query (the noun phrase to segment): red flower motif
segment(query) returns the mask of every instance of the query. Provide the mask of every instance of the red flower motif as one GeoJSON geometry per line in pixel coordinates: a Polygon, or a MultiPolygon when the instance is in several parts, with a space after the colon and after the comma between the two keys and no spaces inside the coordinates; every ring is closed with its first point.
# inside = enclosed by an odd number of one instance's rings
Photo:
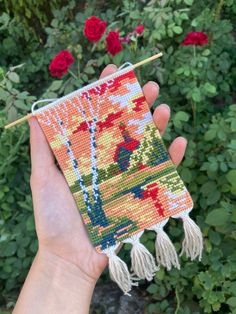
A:
{"type": "Polygon", "coordinates": [[[66,50],[62,50],[54,57],[49,66],[50,75],[54,77],[61,77],[68,72],[68,68],[74,61],[74,59],[70,52],[66,50]]]}
{"type": "Polygon", "coordinates": [[[121,41],[119,36],[119,32],[115,31],[110,31],[107,36],[106,39],[107,47],[107,51],[113,56],[114,56],[122,50],[123,48],[121,44],[121,41]]]}
{"type": "Polygon", "coordinates": [[[208,44],[208,36],[202,32],[191,32],[187,34],[184,40],[181,45],[185,45],[183,46],[190,45],[198,45],[202,46],[206,44],[208,44]]]}
{"type": "Polygon", "coordinates": [[[137,26],[136,25],[135,32],[140,35],[144,32],[145,27],[144,26],[144,25],[141,24],[137,26]]]}
{"type": "Polygon", "coordinates": [[[95,43],[96,42],[101,38],[104,33],[106,29],[106,23],[107,22],[103,21],[95,16],[92,16],[85,21],[84,30],[84,34],[88,39],[90,41],[95,43]]]}

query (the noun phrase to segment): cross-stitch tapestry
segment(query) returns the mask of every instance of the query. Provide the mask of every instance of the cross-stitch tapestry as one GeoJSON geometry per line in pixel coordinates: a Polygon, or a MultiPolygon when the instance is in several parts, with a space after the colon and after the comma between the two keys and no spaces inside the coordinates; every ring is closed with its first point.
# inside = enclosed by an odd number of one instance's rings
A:
{"type": "Polygon", "coordinates": [[[131,70],[98,85],[75,93],[70,97],[63,99],[56,104],[38,113],[37,117],[46,135],[69,185],[88,230],[92,242],[97,250],[102,250],[153,225],[158,222],[181,211],[192,209],[192,200],[170,159],[157,129],[154,123],[147,103],[133,70],[131,70]]]}

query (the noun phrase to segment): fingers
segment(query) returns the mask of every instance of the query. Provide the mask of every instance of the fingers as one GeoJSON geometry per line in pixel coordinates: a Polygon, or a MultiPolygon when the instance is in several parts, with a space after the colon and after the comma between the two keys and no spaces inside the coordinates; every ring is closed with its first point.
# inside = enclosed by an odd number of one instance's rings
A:
{"type": "Polygon", "coordinates": [[[106,66],[102,72],[100,76],[100,79],[112,74],[116,72],[118,68],[117,67],[117,66],[113,64],[110,64],[106,66]]]}
{"type": "Polygon", "coordinates": [[[169,106],[165,104],[160,104],[155,110],[153,114],[153,119],[155,124],[159,131],[161,135],[163,135],[166,128],[169,120],[170,118],[170,110],[169,106]]]}
{"type": "Polygon", "coordinates": [[[147,102],[150,108],[154,103],[155,101],[158,96],[159,92],[159,87],[157,83],[153,81],[150,81],[144,85],[143,88],[143,92],[147,102]]]}
{"type": "Polygon", "coordinates": [[[176,167],[180,164],[184,156],[186,149],[187,144],[187,140],[183,137],[177,137],[171,144],[168,151],[169,151],[169,154],[172,160],[172,161],[176,167]]]}
{"type": "MultiPolygon", "coordinates": [[[[170,117],[170,110],[169,106],[165,104],[160,104],[155,110],[153,116],[153,120],[161,135],[163,135],[169,121],[170,117]]],[[[187,144],[187,140],[186,139],[182,137],[177,137],[172,143],[169,148],[169,153],[172,160],[172,161],[176,167],[180,164],[184,156],[187,144]]]]}
{"type": "Polygon", "coordinates": [[[38,173],[45,170],[47,171],[49,167],[53,166],[57,167],[55,165],[55,161],[51,150],[43,132],[36,118],[34,117],[33,117],[29,119],[30,131],[30,142],[31,158],[31,162],[32,172],[34,173],[38,173]]]}

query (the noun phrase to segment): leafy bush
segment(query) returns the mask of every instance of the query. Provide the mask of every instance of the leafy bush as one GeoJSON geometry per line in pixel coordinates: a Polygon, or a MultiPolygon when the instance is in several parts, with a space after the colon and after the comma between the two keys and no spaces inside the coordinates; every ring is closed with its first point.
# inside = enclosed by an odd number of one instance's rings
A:
{"type": "MultiPolygon", "coordinates": [[[[235,68],[234,39],[232,31],[236,6],[232,0],[206,1],[178,0],[141,2],[124,0],[118,6],[116,2],[107,3],[90,1],[85,5],[86,9],[80,11],[74,1],[69,1],[64,7],[60,8],[62,1],[54,1],[46,20],[42,17],[40,24],[46,37],[30,36],[30,28],[35,27],[16,18],[24,13],[17,8],[15,14],[7,11],[0,16],[0,43],[2,67],[0,71],[0,124],[5,125],[7,116],[10,120],[26,113],[36,98],[57,98],[73,90],[94,80],[105,65],[112,62],[119,66],[126,61],[134,63],[161,50],[164,54],[162,60],[138,69],[136,72],[141,83],[151,80],[158,81],[161,87],[160,95],[155,105],[164,102],[170,104],[173,114],[164,138],[168,144],[174,136],[183,135],[188,139],[186,158],[178,169],[195,202],[195,208],[192,214],[198,222],[204,234],[205,251],[201,263],[191,262],[182,257],[182,267],[180,271],[174,269],[168,272],[162,268],[156,275],[154,281],[146,286],[148,300],[147,313],[236,313],[236,263],[235,245],[236,153],[236,108],[232,94],[235,83],[234,72],[235,68]],[[132,36],[130,42],[122,44],[124,49],[113,57],[106,52],[104,36],[97,44],[90,43],[83,33],[84,21],[93,14],[107,21],[108,30],[119,29],[121,38],[130,33],[139,24],[144,24],[145,30],[141,36],[132,36]],[[54,79],[49,76],[48,65],[57,52],[67,48],[76,60],[70,69],[75,75],[68,74],[59,79],[54,79]],[[202,31],[208,35],[209,44],[202,46],[182,46],[181,44],[187,33],[192,31],[202,31]]],[[[1,133],[0,152],[0,169],[1,179],[0,198],[1,202],[0,223],[0,289],[2,293],[0,297],[0,304],[5,307],[11,307],[16,299],[37,248],[29,186],[30,168],[27,125],[23,125],[1,133]]],[[[182,238],[182,225],[176,220],[170,221],[167,231],[179,250],[182,238]]],[[[154,234],[150,232],[143,235],[142,242],[154,253],[154,234]]],[[[121,254],[128,262],[130,249],[127,244],[121,254]]],[[[44,12],[38,11],[39,16],[43,16],[44,12]]]]}

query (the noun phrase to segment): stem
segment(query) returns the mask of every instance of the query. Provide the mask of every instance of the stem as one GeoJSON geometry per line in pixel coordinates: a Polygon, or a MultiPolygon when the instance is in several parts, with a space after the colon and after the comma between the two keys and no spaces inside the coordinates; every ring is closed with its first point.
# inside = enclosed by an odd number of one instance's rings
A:
{"type": "Polygon", "coordinates": [[[178,314],[180,307],[180,302],[179,295],[177,287],[175,288],[176,302],[176,308],[174,314],[178,314]]]}
{"type": "Polygon", "coordinates": [[[94,51],[97,45],[97,43],[93,44],[93,48],[92,46],[91,52],[95,52],[94,51]]]}
{"type": "MultiPolygon", "coordinates": [[[[196,130],[195,131],[196,125],[196,104],[193,100],[191,101],[192,105],[193,119],[193,126],[195,132],[196,130]]],[[[194,66],[195,68],[197,64],[196,59],[196,47],[197,46],[193,45],[193,52],[194,62],[194,66]]],[[[197,81],[195,77],[194,76],[194,81],[196,81],[196,87],[197,85],[197,81]]]]}
{"type": "Polygon", "coordinates": [[[194,61],[196,64],[196,49],[195,45],[193,45],[193,49],[194,61]]]}
{"type": "Polygon", "coordinates": [[[197,123],[197,115],[196,108],[196,104],[192,99],[191,104],[192,102],[192,106],[193,120],[193,126],[194,130],[195,130],[197,123]]]}
{"type": "Polygon", "coordinates": [[[221,11],[224,4],[224,0],[220,0],[216,8],[214,16],[214,21],[216,22],[220,17],[221,11]]]}
{"type": "Polygon", "coordinates": [[[69,69],[68,68],[68,73],[70,73],[72,77],[76,79],[77,81],[78,79],[78,77],[69,69]]]}
{"type": "Polygon", "coordinates": [[[81,75],[80,70],[80,62],[78,58],[78,78],[79,80],[81,75]]]}

